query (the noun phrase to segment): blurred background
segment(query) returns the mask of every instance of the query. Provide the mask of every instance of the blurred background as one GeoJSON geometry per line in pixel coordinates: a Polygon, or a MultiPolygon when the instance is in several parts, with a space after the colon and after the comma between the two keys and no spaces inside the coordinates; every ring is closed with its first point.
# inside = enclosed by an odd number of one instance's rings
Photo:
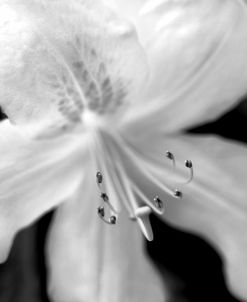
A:
{"type": "MultiPolygon", "coordinates": [[[[231,295],[227,290],[222,269],[223,264],[220,256],[209,244],[199,237],[183,232],[179,231],[160,221],[153,215],[151,219],[155,236],[154,242],[147,242],[147,250],[150,256],[164,277],[164,283],[168,284],[172,292],[172,296],[169,302],[212,302],[216,301],[231,302],[242,302],[231,295]]],[[[0,266],[0,302],[50,302],[46,293],[46,270],[44,258],[44,244],[48,227],[53,213],[49,213],[33,225],[19,233],[16,238],[10,255],[8,261],[0,266]]],[[[241,102],[239,106],[213,123],[207,124],[195,129],[191,129],[190,132],[197,133],[211,133],[218,134],[224,137],[247,143],[247,99],[241,102]]],[[[3,113],[0,117],[4,118],[3,113]]]]}

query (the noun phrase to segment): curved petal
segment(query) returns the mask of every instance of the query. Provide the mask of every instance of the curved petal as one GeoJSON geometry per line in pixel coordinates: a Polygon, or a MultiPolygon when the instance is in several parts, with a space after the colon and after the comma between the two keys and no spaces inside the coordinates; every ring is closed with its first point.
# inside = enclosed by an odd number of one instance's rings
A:
{"type": "Polygon", "coordinates": [[[72,137],[60,137],[59,139],[32,141],[22,136],[16,127],[11,126],[8,121],[0,123],[0,230],[0,262],[4,261],[8,255],[15,233],[22,228],[33,222],[33,221],[72,194],[76,189],[81,179],[82,173],[82,169],[80,165],[85,155],[83,148],[79,146],[78,140],[72,137]]]}
{"type": "Polygon", "coordinates": [[[157,127],[163,127],[163,131],[169,132],[186,128],[211,120],[228,110],[246,93],[247,67],[246,55],[247,51],[247,7],[243,0],[234,1],[228,0],[223,1],[219,0],[210,1],[204,0],[187,0],[183,1],[163,0],[156,0],[142,1],[142,7],[139,1],[133,1],[132,5],[127,1],[125,10],[122,1],[105,0],[110,5],[115,6],[115,10],[131,19],[136,26],[139,36],[147,55],[151,71],[151,82],[145,104],[143,98],[139,100],[139,108],[133,110],[134,119],[137,114],[144,113],[144,119],[152,119],[151,124],[157,127]]]}
{"type": "Polygon", "coordinates": [[[242,299],[247,300],[247,288],[246,284],[247,274],[247,239],[246,235],[247,221],[247,150],[246,146],[212,136],[202,136],[192,135],[172,137],[166,137],[162,135],[154,135],[147,140],[143,139],[137,139],[141,136],[136,135],[131,144],[136,147],[135,151],[139,155],[135,160],[139,160],[143,167],[149,175],[149,181],[147,181],[133,169],[133,164],[128,168],[137,183],[150,199],[158,194],[165,203],[166,210],[164,214],[163,219],[176,226],[189,230],[205,237],[220,251],[224,258],[227,283],[234,294],[242,299]],[[185,180],[189,173],[183,165],[184,159],[191,159],[194,164],[194,179],[187,185],[178,185],[175,181],[181,181],[181,175],[185,180]],[[179,188],[183,193],[183,199],[175,199],[172,194],[167,194],[161,189],[162,185],[167,185],[172,189],[179,188]],[[177,172],[175,169],[175,178],[171,163],[165,157],[164,152],[167,148],[174,153],[177,159],[177,172]]]}
{"type": "Polygon", "coordinates": [[[106,302],[110,301],[127,302],[137,302],[148,301],[162,302],[166,301],[162,287],[162,284],[158,274],[152,266],[144,252],[141,232],[133,222],[122,212],[115,226],[104,223],[97,215],[97,209],[99,197],[97,196],[94,183],[87,178],[74,199],[65,203],[58,208],[53,224],[50,235],[47,249],[50,273],[49,286],[49,291],[53,302],[77,302],[81,301],[94,302],[106,302]]]}
{"type": "Polygon", "coordinates": [[[109,110],[126,102],[126,93],[131,100],[139,89],[147,75],[146,59],[143,51],[139,45],[134,27],[127,22],[118,18],[106,7],[99,1],[78,1],[52,0],[27,2],[23,0],[14,0],[10,1],[2,0],[0,6],[0,93],[1,105],[12,122],[19,124],[32,124],[38,127],[59,127],[80,121],[82,113],[86,107],[96,111],[103,111],[106,106],[109,110]],[[138,77],[133,76],[135,72],[139,73],[138,77]]]}
{"type": "Polygon", "coordinates": [[[126,18],[130,19],[133,23],[137,22],[138,15],[141,9],[145,4],[148,1],[146,0],[132,0],[134,1],[128,0],[103,0],[104,3],[108,6],[114,11],[118,14],[126,18]]]}

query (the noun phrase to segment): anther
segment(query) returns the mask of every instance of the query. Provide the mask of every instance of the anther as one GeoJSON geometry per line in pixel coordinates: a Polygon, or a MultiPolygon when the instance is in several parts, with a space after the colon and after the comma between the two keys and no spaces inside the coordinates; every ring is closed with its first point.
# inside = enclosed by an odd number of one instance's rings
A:
{"type": "Polygon", "coordinates": [[[169,151],[166,151],[166,157],[170,160],[171,160],[173,164],[173,168],[175,168],[175,164],[176,164],[175,160],[175,156],[173,155],[174,154],[169,151]]]}
{"type": "Polygon", "coordinates": [[[104,207],[100,206],[102,207],[98,207],[98,208],[97,211],[98,209],[98,214],[100,217],[104,217],[105,215],[104,207]]]}
{"type": "Polygon", "coordinates": [[[157,208],[161,210],[162,208],[163,210],[163,203],[161,199],[157,196],[155,196],[154,199],[154,203],[157,208]]]}
{"type": "Polygon", "coordinates": [[[166,157],[169,159],[173,160],[174,159],[174,155],[169,151],[166,151],[166,157]]]}
{"type": "MultiPolygon", "coordinates": [[[[100,196],[105,204],[105,206],[108,206],[110,213],[116,213],[115,209],[113,207],[109,201],[109,199],[108,195],[104,192],[102,192],[100,184],[101,185],[103,181],[103,176],[101,172],[97,172],[96,175],[96,181],[99,187],[100,192],[100,196]]],[[[107,219],[105,217],[105,210],[104,206],[100,206],[97,210],[98,212],[98,216],[105,222],[112,225],[115,224],[116,224],[117,219],[116,216],[112,215],[107,219]]]]}
{"type": "Polygon", "coordinates": [[[98,206],[97,213],[98,211],[98,216],[106,223],[112,225],[116,224],[117,219],[116,216],[112,215],[107,219],[105,217],[105,211],[103,206],[99,207],[98,206]]]}
{"type": "Polygon", "coordinates": [[[110,224],[116,224],[116,216],[111,216],[109,219],[110,224]]]}
{"type": "Polygon", "coordinates": [[[191,160],[186,160],[185,163],[185,167],[189,169],[190,171],[189,179],[188,179],[186,183],[187,183],[187,184],[191,182],[193,178],[193,164],[191,160]]]}
{"type": "Polygon", "coordinates": [[[103,181],[103,176],[101,172],[97,172],[96,174],[96,178],[97,184],[101,184],[103,181]]]}
{"type": "Polygon", "coordinates": [[[105,193],[101,193],[101,198],[102,198],[104,202],[108,202],[109,200],[109,198],[107,194],[105,193]]]}
{"type": "Polygon", "coordinates": [[[182,192],[177,189],[175,189],[174,193],[174,197],[178,198],[182,198],[182,192]]]}
{"type": "Polygon", "coordinates": [[[193,166],[193,165],[191,160],[187,160],[186,159],[185,164],[186,167],[191,169],[193,166]]]}
{"type": "MultiPolygon", "coordinates": [[[[102,183],[103,181],[103,176],[101,172],[97,172],[96,175],[96,179],[97,183],[99,186],[99,188],[102,183]]],[[[100,196],[103,200],[105,202],[109,202],[109,198],[107,194],[101,191],[101,188],[100,191],[100,196]]]]}

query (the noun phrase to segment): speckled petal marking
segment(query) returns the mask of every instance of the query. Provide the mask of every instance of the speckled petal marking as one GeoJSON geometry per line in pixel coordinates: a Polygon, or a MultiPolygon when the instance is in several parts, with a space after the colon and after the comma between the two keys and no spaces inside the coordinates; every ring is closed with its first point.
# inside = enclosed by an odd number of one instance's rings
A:
{"type": "Polygon", "coordinates": [[[135,100],[143,89],[143,83],[147,76],[147,70],[146,57],[139,43],[133,26],[118,18],[98,1],[73,1],[67,2],[63,0],[38,1],[34,0],[28,4],[23,0],[15,0],[1,4],[1,11],[6,10],[3,14],[5,19],[0,22],[0,53],[5,62],[0,62],[0,76],[3,87],[0,91],[0,98],[2,107],[12,121],[18,124],[36,123],[40,122],[51,127],[62,128],[79,123],[83,124],[83,117],[85,112],[94,112],[94,118],[107,119],[135,100]]]}

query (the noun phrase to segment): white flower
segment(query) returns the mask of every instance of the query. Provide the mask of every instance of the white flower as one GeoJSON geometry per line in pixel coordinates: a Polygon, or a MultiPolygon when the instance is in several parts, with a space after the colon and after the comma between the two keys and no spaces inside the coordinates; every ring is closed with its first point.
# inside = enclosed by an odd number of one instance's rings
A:
{"type": "Polygon", "coordinates": [[[165,211],[160,217],[176,226],[182,227],[202,235],[217,247],[224,257],[227,282],[231,290],[239,297],[247,298],[246,214],[247,206],[247,154],[245,146],[213,136],[186,135],[182,131],[215,118],[233,106],[247,90],[247,9],[244,1],[220,0],[161,0],[157,1],[123,0],[105,0],[105,4],[92,0],[0,0],[0,103],[10,120],[0,123],[0,255],[2,262],[6,259],[15,234],[46,212],[59,205],[50,232],[47,248],[49,272],[49,291],[52,302],[102,301],[134,302],[145,301],[164,301],[166,296],[157,273],[147,258],[142,245],[143,238],[137,224],[149,240],[153,236],[147,213],[152,211],[162,214],[152,200],[157,195],[164,201],[165,211]],[[190,158],[195,166],[194,180],[179,189],[183,195],[182,199],[174,198],[174,179],[186,177],[187,168],[180,165],[173,173],[170,161],[164,157],[166,149],[175,152],[178,164],[190,158]],[[101,208],[97,216],[97,209],[101,204],[100,193],[106,193],[110,202],[105,204],[105,217],[101,208]],[[115,226],[104,223],[98,216],[107,219],[107,214],[111,215],[115,226]],[[103,174],[103,182],[98,187],[95,176],[98,171],[103,174]]]}

